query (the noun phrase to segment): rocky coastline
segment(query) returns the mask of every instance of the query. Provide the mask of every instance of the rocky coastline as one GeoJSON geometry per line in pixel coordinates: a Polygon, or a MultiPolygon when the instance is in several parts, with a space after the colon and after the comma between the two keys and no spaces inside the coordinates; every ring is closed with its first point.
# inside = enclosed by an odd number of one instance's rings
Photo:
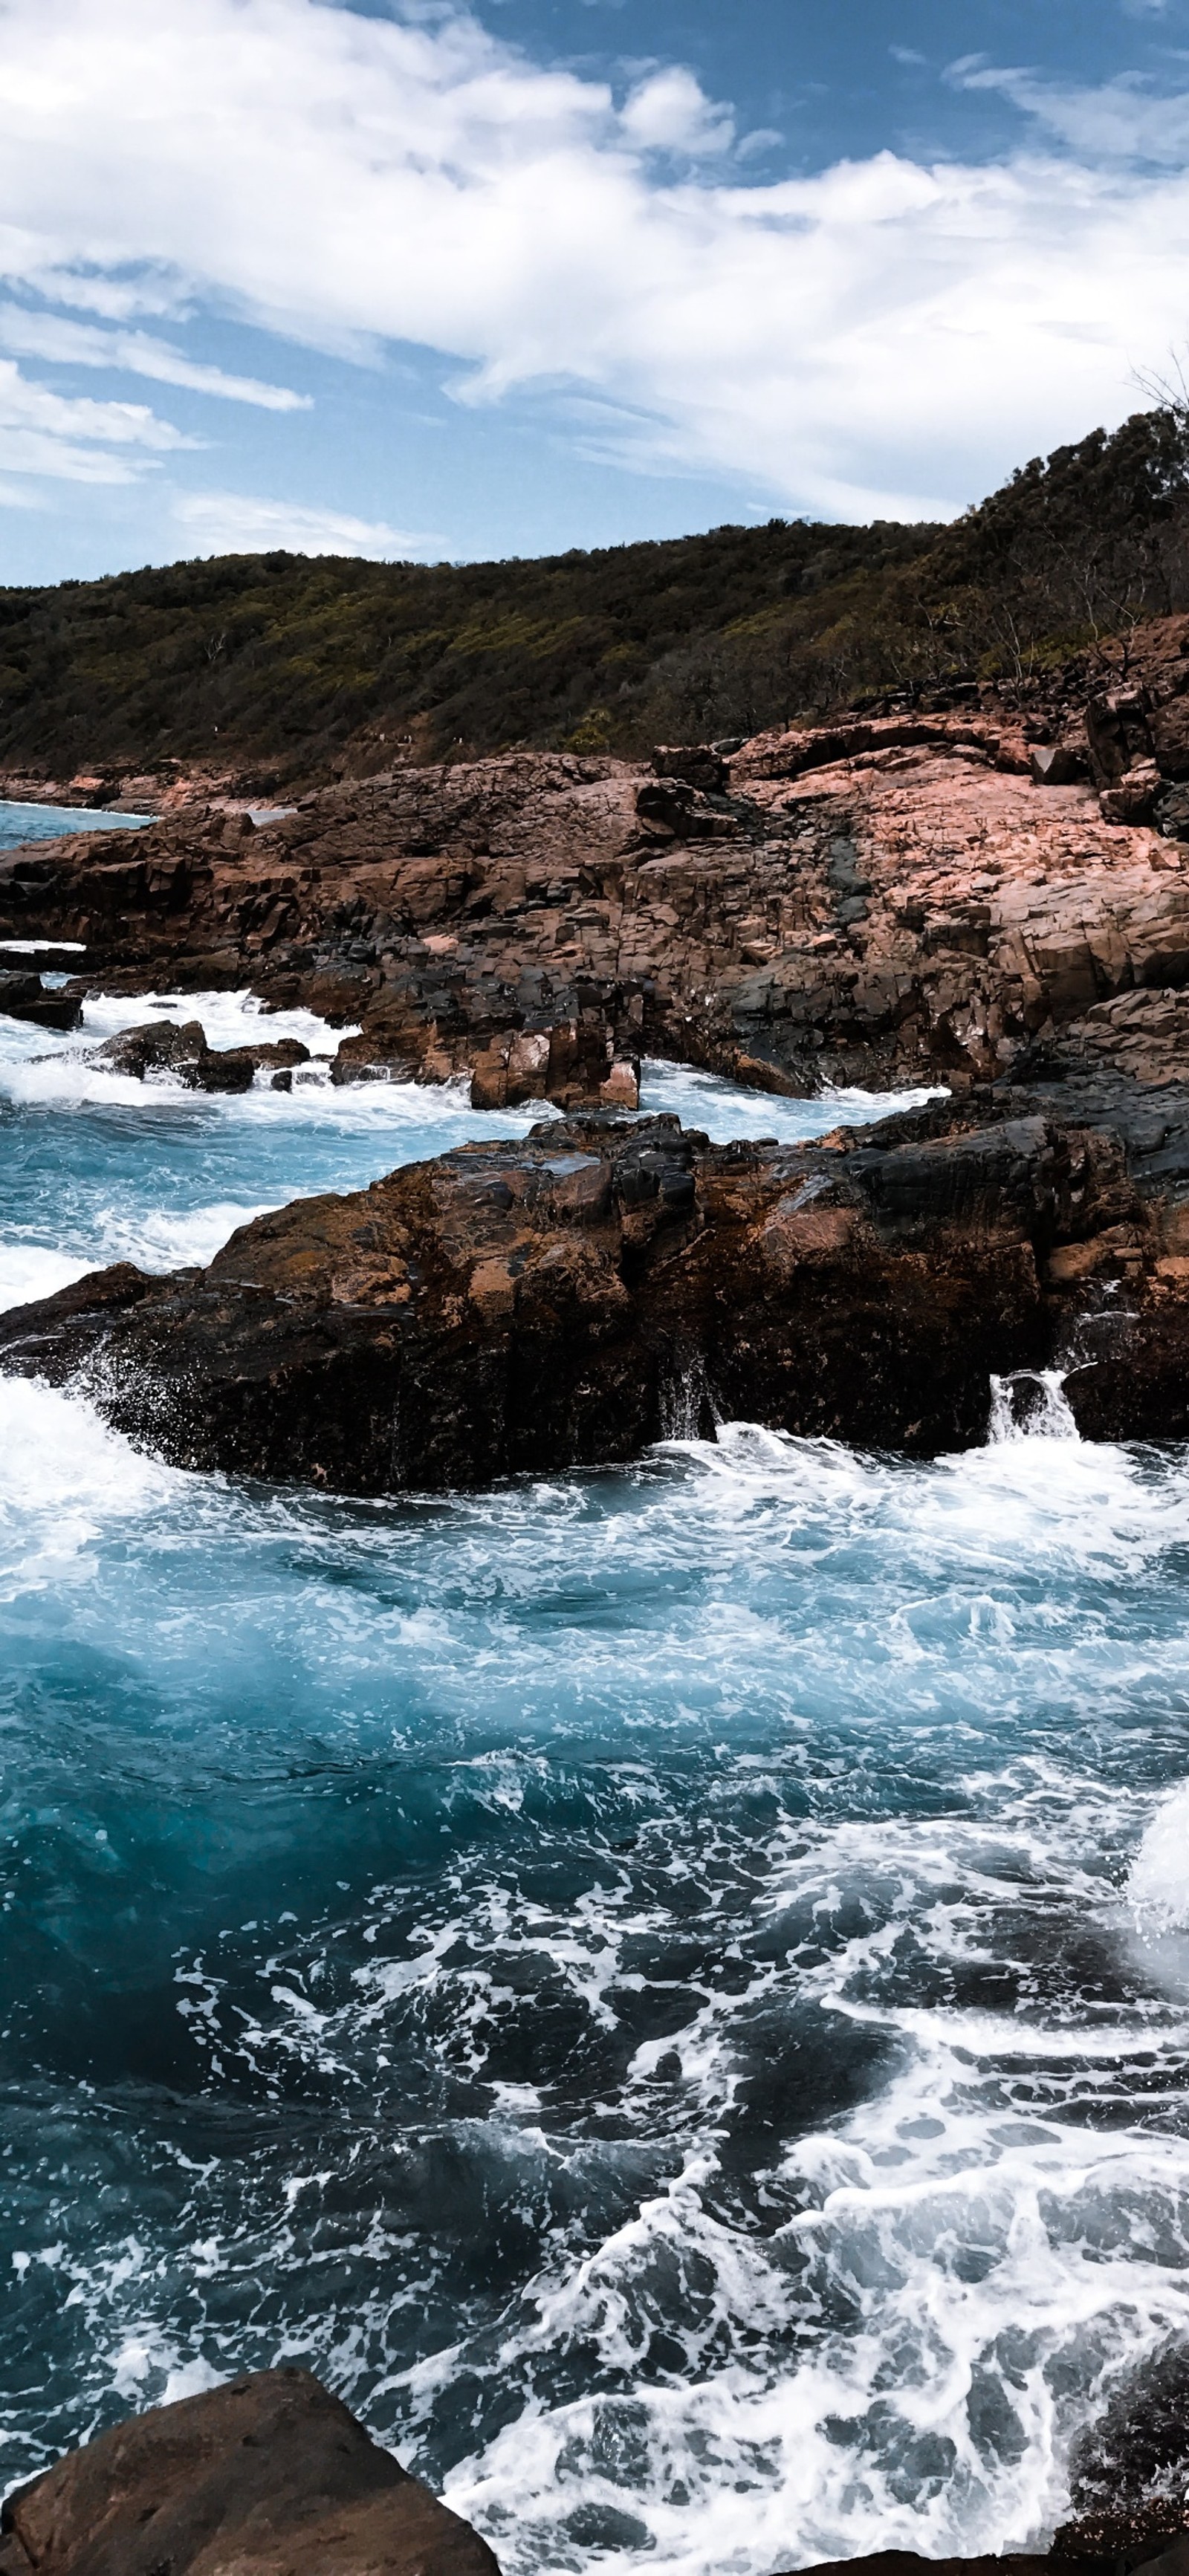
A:
{"type": "Polygon", "coordinates": [[[671,1118],[629,1120],[602,1113],[541,1122],[522,1143],[471,1144],[348,1195],[301,1201],[239,1229],[206,1268],[157,1277],[120,1264],[0,1318],[0,1360],[8,1371],[85,1384],[107,1420],[181,1466],[241,1472],[363,1493],[475,1487],[504,1476],[628,1461],[659,1437],[713,1431],[716,1417],[744,1416],[779,1430],[926,1455],[985,1437],[991,1380],[1061,1366],[1078,1426],[1095,1437],[1189,1436],[1189,1194],[1189,1085],[1162,1091],[1157,1143],[1144,1088],[1119,1082],[1094,1121],[1091,1094],[1075,1124],[1061,1089],[990,1092],[807,1145],[712,1145],[671,1118]]]}
{"type": "MultiPolygon", "coordinates": [[[[343,1026],[333,1080],[469,1078],[473,1103],[493,1112],[536,1099],[561,1111],[522,1143],[470,1146],[349,1197],[300,1202],[239,1231],[206,1269],[153,1278],[120,1266],[0,1320],[3,1365],[59,1381],[82,1373],[108,1419],[177,1460],[376,1493],[626,1460],[656,1438],[740,1414],[784,1430],[927,1454],[984,1437],[991,1378],[1061,1368],[1076,1422],[1098,1437],[1189,1433],[1189,839],[1189,620],[1168,620],[1138,638],[1127,687],[1036,708],[1027,728],[985,704],[657,753],[649,767],[540,754],[417,768],[320,791],[265,830],[222,810],[188,810],[135,833],[27,845],[0,864],[0,935],[83,946],[86,972],[50,993],[22,955],[0,1005],[37,1023],[68,1027],[86,990],[250,985],[268,1007],[305,1003],[343,1026]],[[844,1084],[937,1086],[930,1109],[797,1149],[763,1141],[733,1148],[632,1116],[643,1052],[704,1066],[770,1095],[844,1084]]],[[[198,1023],[134,1028],[103,1051],[117,1070],[214,1089],[291,1083],[300,1045],[213,1050],[198,1023]]]]}
{"type": "MultiPolygon", "coordinates": [[[[500,2576],[498,2560],[479,2534],[400,2464],[311,2373],[291,2365],[249,2374],[117,2424],[10,2493],[0,2509],[0,2576],[500,2576]]],[[[1184,2576],[1189,2560],[1183,2421],[1174,2429],[1161,2419],[1159,2375],[1146,2403],[1117,2406],[1086,2438],[1073,2468],[1075,2492],[1098,2506],[1061,2528],[1047,2549],[935,2561],[902,2549],[816,2566],[808,2576],[1010,2576],[1127,2576],[1147,2565],[1155,2576],[1184,2576]],[[1095,2488],[1109,2473],[1112,2499],[1104,2511],[1095,2488]]]]}
{"type": "MultiPolygon", "coordinates": [[[[1138,640],[1128,686],[1074,704],[1057,692],[1026,729],[986,704],[658,753],[650,766],[538,754],[418,769],[321,790],[267,829],[207,803],[130,833],[29,845],[0,861],[0,937],[43,945],[0,977],[0,1010],[52,1031],[76,1028],[86,991],[249,986],[268,1004],[312,1006],[343,1028],[334,1079],[468,1080],[493,1134],[352,1194],[299,1201],[239,1229],[208,1265],[156,1276],[122,1263],[0,1317],[0,1368],[87,1389],[105,1419],[174,1462],[361,1494],[443,1490],[628,1461],[658,1438],[712,1434],[720,1415],[920,1457],[983,1439],[994,1380],[1021,1419],[1057,1370],[1078,1429],[1096,1438],[1189,1438],[1189,621],[1169,621],[1138,640]],[[670,1118],[634,1115],[645,1052],[726,1073],[756,1091],[756,1137],[724,1146],[670,1118]],[[930,1105],[796,1146],[764,1138],[765,1098],[847,1084],[938,1087],[930,1105]],[[499,1111],[534,1099],[550,1109],[520,1142],[499,1137],[499,1111]],[[48,989],[36,968],[73,968],[81,942],[86,971],[48,989]]],[[[1,2576],[470,2576],[499,2576],[493,2554],[303,2371],[246,2377],[113,2428],[9,2497],[0,2516],[1,2576]]],[[[945,2564],[1049,2576],[1187,2576],[1183,2364],[1093,2431],[1071,2484],[1072,2517],[1047,2550],[945,2564]]],[[[291,1081],[304,1056],[296,1040],[219,1051],[199,1020],[131,1028],[100,1051],[112,1069],[214,1091],[291,1081]]],[[[873,2576],[915,2576],[928,2562],[896,2549],[857,2563],[873,2576]]]]}
{"type": "Polygon", "coordinates": [[[82,942],[88,980],[127,990],[249,985],[270,1005],[309,1004],[346,1029],[335,1074],[346,1081],[394,1071],[436,1081],[465,1075],[485,1108],[540,1096],[567,1107],[631,1098],[632,1070],[643,1052],[703,1066],[763,1090],[805,1094],[826,1085],[990,1082],[1012,1078],[1031,1047],[1119,994],[1181,984],[1189,965],[1189,663],[1189,620],[1173,618],[1143,632],[1124,688],[1055,692],[1027,715],[988,692],[972,707],[851,720],[815,731],[761,736],[738,748],[660,750],[649,765],[541,752],[416,766],[319,789],[261,828],[225,803],[186,802],[142,830],[31,844],[0,861],[0,937],[82,942]]]}

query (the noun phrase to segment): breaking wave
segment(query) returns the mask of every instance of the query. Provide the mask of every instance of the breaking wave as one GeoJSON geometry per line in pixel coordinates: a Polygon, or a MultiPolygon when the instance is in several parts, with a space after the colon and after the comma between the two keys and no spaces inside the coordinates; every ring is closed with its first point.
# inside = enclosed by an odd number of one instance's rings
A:
{"type": "MultiPolygon", "coordinates": [[[[358,1503],[176,1472],[134,1450],[76,1394],[0,1379],[0,1736],[5,1744],[0,2022],[4,2037],[0,2466],[7,2482],[124,2411],[281,2358],[306,2358],[491,2537],[510,2576],[591,2564],[742,2576],[892,2545],[936,2553],[1027,2545],[1061,2518],[1069,2446],[1118,2379],[1189,2329],[1187,1453],[1094,1446],[1073,1437],[1057,1378],[1000,1387],[985,1448],[919,1466],[731,1424],[716,1443],[675,1437],[632,1470],[516,1483],[491,1494],[358,1503]]],[[[0,1295],[26,1298],[99,1259],[195,1262],[254,1210],[492,1130],[461,1094],[394,1084],[212,1099],[95,1076],[78,1045],[8,1025],[0,1042],[5,1206],[0,1295]]],[[[889,1104],[757,1102],[680,1069],[648,1070],[645,1099],[718,1132],[808,1133],[889,1104]]],[[[164,998],[222,1045],[261,1030],[249,997],[164,998]]],[[[154,1006],[89,1004],[84,1045],[154,1006]]]]}

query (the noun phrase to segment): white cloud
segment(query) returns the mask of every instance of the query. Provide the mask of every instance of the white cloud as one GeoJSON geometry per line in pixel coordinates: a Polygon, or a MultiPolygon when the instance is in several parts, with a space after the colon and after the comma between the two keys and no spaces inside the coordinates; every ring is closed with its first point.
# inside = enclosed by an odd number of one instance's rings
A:
{"type": "Polygon", "coordinates": [[[0,345],[12,352],[63,364],[114,370],[279,412],[310,408],[310,399],[284,387],[229,375],[213,365],[192,362],[177,347],[141,332],[110,330],[10,304],[0,307],[0,345]]]}
{"type": "Polygon", "coordinates": [[[660,151],[694,159],[729,151],[735,136],[734,122],[729,113],[708,101],[692,72],[675,65],[652,73],[632,90],[621,113],[620,128],[629,143],[646,151],[660,151]]]}
{"type": "Polygon", "coordinates": [[[0,471],[94,484],[125,484],[136,480],[160,455],[196,444],[142,405],[64,398],[25,378],[11,360],[0,360],[0,471]]]}
{"type": "Polygon", "coordinates": [[[775,185],[746,180],[746,164],[729,156],[728,118],[680,68],[648,72],[619,110],[606,83],[539,68],[463,15],[368,17],[314,0],[0,0],[0,257],[11,277],[112,322],[203,305],[345,356],[397,340],[425,344],[461,367],[455,394],[476,405],[523,387],[597,405],[608,436],[637,464],[732,475],[784,506],[837,515],[923,514],[972,498],[1012,462],[1130,407],[1135,367],[1156,366],[1185,335],[1189,178],[1171,155],[1187,109],[1125,84],[1065,93],[969,59],[952,76],[998,82],[1045,141],[1002,164],[923,167],[888,153],[775,185]],[[679,177],[657,151],[686,157],[679,177]]]}
{"type": "Polygon", "coordinates": [[[438,550],[439,539],[397,530],[384,522],[368,522],[352,515],[225,491],[178,494],[171,515],[200,553],[214,554],[282,550],[309,555],[355,556],[383,560],[405,560],[438,550]]]}
{"type": "Polygon", "coordinates": [[[976,66],[952,65],[948,76],[962,89],[998,91],[1089,164],[1150,162],[1182,167],[1189,156],[1189,94],[1160,94],[1138,75],[1123,75],[1097,86],[1062,85],[1021,67],[988,68],[980,57],[976,66]]]}

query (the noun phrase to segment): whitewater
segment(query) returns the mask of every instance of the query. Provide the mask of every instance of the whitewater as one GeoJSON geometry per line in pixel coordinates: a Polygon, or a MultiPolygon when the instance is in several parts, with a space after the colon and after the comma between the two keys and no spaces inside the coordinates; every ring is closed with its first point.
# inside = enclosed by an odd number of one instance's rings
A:
{"type": "MultiPolygon", "coordinates": [[[[111,1433],[81,1396],[0,1379],[0,1745],[3,1749],[0,2480],[6,2486],[124,2412],[281,2359],[307,2362],[492,2541],[509,2576],[589,2564],[748,2576],[896,2545],[936,2553],[1025,2546],[1062,2518],[1070,2444],[1119,2378],[1189,2329],[1189,1638],[1189,1457],[1079,1442],[1056,1379],[989,1390],[986,1445],[924,1466],[726,1424],[715,1442],[669,1441],[634,1467],[460,1496],[360,1502],[172,1471],[111,1433]]],[[[229,995],[92,1000],[70,1039],[0,1020],[0,1304],[19,1302],[117,1257],[158,1269],[206,1259],[238,1222],[304,1192],[349,1188],[477,1134],[523,1132],[536,1112],[484,1118],[454,1089],[329,1084],[336,1031],[229,995]],[[213,1044],[293,1033],[314,1050],[291,1092],[212,1098],[96,1070],[85,1049],[157,1009],[202,1021],[213,1044]]],[[[718,1134],[812,1134],[888,1107],[878,1100],[760,1101],[690,1072],[650,1066],[644,1098],[718,1134]]]]}

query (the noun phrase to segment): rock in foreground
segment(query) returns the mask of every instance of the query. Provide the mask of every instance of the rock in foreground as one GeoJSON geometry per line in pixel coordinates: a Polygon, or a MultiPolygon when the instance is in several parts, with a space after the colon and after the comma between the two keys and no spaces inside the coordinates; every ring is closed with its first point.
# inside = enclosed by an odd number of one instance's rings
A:
{"type": "MultiPolygon", "coordinates": [[[[474,1144],[398,1172],[355,1195],[300,1201],[239,1230],[207,1268],[155,1279],[124,1265],[0,1318],[0,1365],[59,1383],[80,1378],[110,1422],[183,1466],[245,1472],[362,1493],[483,1486],[500,1477],[632,1459],[659,1436],[712,1430],[714,1414],[923,1456],[985,1437],[992,1375],[1051,1365],[1090,1333],[1070,1385],[1080,1421],[1100,1435],[1175,1437],[1189,1432],[1189,1266],[1169,1160],[1189,1163],[1189,1107],[1146,1190],[1130,1174],[1151,1126],[1140,1120],[1134,1152],[1118,1129],[1044,1116],[1028,1095],[1004,1096],[960,1114],[949,1104],[816,1145],[711,1144],[667,1117],[632,1123],[602,1116],[542,1124],[520,1143],[474,1144]],[[1111,1281],[1127,1280],[1125,1317],[1107,1295],[1111,1281]]],[[[1174,1103],[1166,1093],[1161,1135],[1175,1131],[1174,1103]]]]}
{"type": "Polygon", "coordinates": [[[477,2534],[373,2442],[344,2406],[304,2370],[286,2368],[256,2374],[131,2420],[109,2431],[7,2498],[0,2521],[0,2576],[183,2576],[363,2576],[498,2576],[497,2561],[477,2534]]]}

